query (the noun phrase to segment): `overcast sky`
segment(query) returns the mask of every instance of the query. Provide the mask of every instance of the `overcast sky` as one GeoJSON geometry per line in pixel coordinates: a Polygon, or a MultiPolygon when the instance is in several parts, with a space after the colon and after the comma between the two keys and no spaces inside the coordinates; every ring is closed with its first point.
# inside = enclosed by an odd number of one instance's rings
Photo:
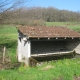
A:
{"type": "Polygon", "coordinates": [[[61,10],[65,9],[63,10],[76,11],[80,11],[80,0],[28,0],[27,2],[27,6],[32,7],[36,6],[36,7],[40,6],[43,7],[54,7],[61,10]]]}

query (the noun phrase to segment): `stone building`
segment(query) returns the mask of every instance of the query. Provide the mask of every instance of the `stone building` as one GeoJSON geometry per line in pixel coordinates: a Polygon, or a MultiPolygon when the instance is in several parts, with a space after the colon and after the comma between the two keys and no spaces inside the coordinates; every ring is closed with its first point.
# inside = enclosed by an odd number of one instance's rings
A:
{"type": "Polygon", "coordinates": [[[59,27],[61,26],[55,27],[57,26],[53,27],[45,27],[41,26],[43,27],[39,26],[34,27],[24,26],[19,26],[18,28],[17,26],[18,34],[18,60],[19,62],[23,62],[28,65],[29,65],[29,58],[32,57],[47,57],[45,56],[49,57],[47,56],[61,55],[68,54],[74,51],[78,54],[80,54],[80,35],[79,33],[69,29],[65,27],[59,27]]]}

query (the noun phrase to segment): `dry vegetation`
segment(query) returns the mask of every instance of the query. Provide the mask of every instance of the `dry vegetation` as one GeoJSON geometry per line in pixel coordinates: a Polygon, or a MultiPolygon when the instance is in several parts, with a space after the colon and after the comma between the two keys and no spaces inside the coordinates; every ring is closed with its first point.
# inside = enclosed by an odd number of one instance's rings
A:
{"type": "Polygon", "coordinates": [[[45,22],[79,22],[80,20],[80,13],[78,12],[74,12],[66,10],[59,10],[53,7],[44,8],[42,7],[33,7],[31,8],[25,7],[21,8],[5,11],[7,12],[3,12],[5,13],[1,15],[0,16],[3,20],[2,24],[3,23],[8,24],[17,24],[21,25],[19,24],[24,25],[36,25],[34,26],[39,25],[45,25],[45,22]]]}

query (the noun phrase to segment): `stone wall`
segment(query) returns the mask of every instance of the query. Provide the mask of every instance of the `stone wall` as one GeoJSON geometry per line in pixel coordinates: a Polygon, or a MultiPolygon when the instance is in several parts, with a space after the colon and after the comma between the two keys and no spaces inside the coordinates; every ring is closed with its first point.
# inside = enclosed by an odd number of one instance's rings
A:
{"type": "Polygon", "coordinates": [[[30,41],[26,39],[26,41],[24,41],[24,35],[19,32],[18,45],[18,51],[17,56],[18,54],[18,61],[20,62],[24,62],[28,67],[29,65],[29,59],[31,52],[31,48],[30,50],[31,46],[30,47],[31,42],[30,41]]]}
{"type": "Polygon", "coordinates": [[[76,53],[80,54],[80,41],[78,40],[72,40],[74,41],[69,41],[65,42],[68,44],[66,45],[68,49],[73,50],[75,50],[76,53]]]}
{"type": "Polygon", "coordinates": [[[73,39],[66,41],[68,40],[64,40],[50,41],[32,41],[28,40],[24,41],[23,37],[24,39],[25,36],[19,32],[18,45],[18,60],[19,62],[23,62],[27,65],[29,65],[29,58],[30,58],[32,54],[44,54],[58,52],[62,52],[63,50],[63,52],[67,51],[71,51],[75,50],[76,52],[76,53],[80,54],[80,41],[78,40],[73,40],[73,39]]]}

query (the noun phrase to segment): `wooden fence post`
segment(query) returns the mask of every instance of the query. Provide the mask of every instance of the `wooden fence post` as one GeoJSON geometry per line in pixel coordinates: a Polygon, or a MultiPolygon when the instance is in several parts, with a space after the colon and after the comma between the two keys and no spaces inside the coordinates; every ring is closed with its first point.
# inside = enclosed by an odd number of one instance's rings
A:
{"type": "Polygon", "coordinates": [[[6,51],[6,47],[4,47],[3,50],[3,62],[2,60],[3,64],[5,61],[5,57],[6,51]]]}

